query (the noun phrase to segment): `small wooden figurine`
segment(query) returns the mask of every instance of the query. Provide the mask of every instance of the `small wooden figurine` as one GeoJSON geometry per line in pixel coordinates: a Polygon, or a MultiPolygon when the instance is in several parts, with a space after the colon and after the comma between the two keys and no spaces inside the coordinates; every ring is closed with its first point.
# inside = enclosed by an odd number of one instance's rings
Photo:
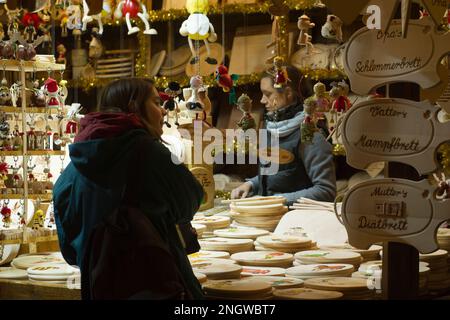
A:
{"type": "Polygon", "coordinates": [[[297,44],[302,46],[306,46],[307,50],[307,53],[311,52],[309,50],[313,48],[312,41],[311,43],[312,37],[308,34],[309,30],[315,27],[315,23],[312,23],[307,15],[302,15],[302,16],[298,18],[298,22],[297,25],[300,31],[299,37],[297,43],[297,44]]]}
{"type": "Polygon", "coordinates": [[[128,29],[128,36],[139,32],[140,30],[138,26],[133,27],[131,23],[131,19],[134,18],[139,17],[145,26],[144,34],[151,35],[156,35],[157,31],[150,27],[149,20],[148,22],[149,17],[146,6],[138,0],[123,0],[118,3],[114,14],[117,19],[119,19],[125,16],[126,21],[128,29]]]}
{"type": "Polygon", "coordinates": [[[256,128],[256,124],[254,119],[252,115],[251,114],[252,105],[252,101],[248,95],[244,94],[243,94],[238,98],[237,103],[238,109],[244,114],[237,124],[238,127],[245,131],[249,129],[254,129],[256,128]]]}

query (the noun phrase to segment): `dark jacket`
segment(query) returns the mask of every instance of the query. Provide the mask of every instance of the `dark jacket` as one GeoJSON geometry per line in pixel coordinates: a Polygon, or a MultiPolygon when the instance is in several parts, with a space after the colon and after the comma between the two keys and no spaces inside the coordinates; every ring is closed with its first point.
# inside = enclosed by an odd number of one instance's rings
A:
{"type": "Polygon", "coordinates": [[[177,263],[187,285],[195,298],[202,298],[201,288],[194,275],[175,228],[175,224],[190,222],[198,209],[203,195],[203,189],[184,165],[175,165],[172,161],[170,151],[160,142],[152,138],[143,129],[136,129],[105,139],[95,139],[75,143],[69,146],[71,162],[55,184],[54,195],[55,217],[62,254],[68,263],[78,265],[82,270],[88,240],[92,230],[119,207],[127,175],[128,169],[137,170],[141,182],[138,194],[139,208],[151,221],[169,247],[177,263]],[[131,162],[136,142],[139,144],[140,167],[131,162]]]}

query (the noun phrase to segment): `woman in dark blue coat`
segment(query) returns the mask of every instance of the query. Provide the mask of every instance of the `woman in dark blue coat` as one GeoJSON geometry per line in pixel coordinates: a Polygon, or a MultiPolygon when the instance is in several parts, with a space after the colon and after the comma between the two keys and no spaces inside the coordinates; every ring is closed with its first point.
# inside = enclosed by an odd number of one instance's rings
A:
{"type": "Polygon", "coordinates": [[[83,270],[86,251],[89,251],[89,237],[94,229],[121,205],[123,191],[132,176],[138,186],[134,192],[141,212],[149,218],[163,240],[167,244],[186,285],[194,298],[202,298],[201,288],[194,275],[176,229],[176,225],[189,223],[198,209],[203,196],[202,187],[183,164],[178,165],[173,162],[170,151],[165,147],[161,140],[163,122],[165,111],[161,108],[159,94],[151,82],[134,78],[116,81],[105,88],[101,98],[99,112],[89,113],[81,122],[80,131],[73,144],[69,146],[71,162],[57,181],[54,188],[54,197],[55,217],[62,254],[69,264],[77,265],[83,270]]]}

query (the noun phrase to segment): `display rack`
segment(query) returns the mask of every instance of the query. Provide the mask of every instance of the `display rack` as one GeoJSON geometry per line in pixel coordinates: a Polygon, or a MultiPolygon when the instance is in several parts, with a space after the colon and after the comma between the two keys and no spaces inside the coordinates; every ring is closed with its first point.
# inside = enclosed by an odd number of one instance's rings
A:
{"type": "MultiPolygon", "coordinates": [[[[23,84],[21,88],[21,107],[0,106],[0,112],[21,114],[22,132],[27,132],[27,124],[25,118],[28,114],[40,113],[57,114],[61,110],[48,108],[29,108],[28,106],[26,91],[26,74],[40,72],[63,72],[66,66],[62,64],[55,64],[53,56],[37,56],[36,61],[0,60],[0,63],[5,71],[19,73],[19,81],[23,84]]],[[[29,188],[28,173],[28,161],[31,156],[61,156],[65,155],[65,151],[41,150],[28,150],[28,137],[24,133],[23,138],[22,149],[17,151],[0,151],[0,156],[9,157],[11,156],[22,157],[23,187],[23,194],[1,194],[0,199],[23,200],[23,220],[28,221],[28,200],[51,201],[52,197],[52,193],[42,194],[31,194],[29,188]]],[[[15,239],[0,239],[0,244],[4,245],[9,244],[18,244],[33,243],[58,240],[56,235],[44,236],[30,236],[26,234],[26,227],[25,225],[21,238],[15,239]]]]}

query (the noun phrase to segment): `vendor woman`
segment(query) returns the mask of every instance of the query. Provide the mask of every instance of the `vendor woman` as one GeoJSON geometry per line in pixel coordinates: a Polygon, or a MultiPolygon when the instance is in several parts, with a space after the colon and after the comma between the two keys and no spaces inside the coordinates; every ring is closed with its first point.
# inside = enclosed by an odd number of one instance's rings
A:
{"type": "Polygon", "coordinates": [[[260,86],[263,95],[261,102],[266,107],[265,127],[271,135],[278,133],[280,153],[288,154],[292,160],[288,163],[280,164],[278,172],[272,175],[261,175],[261,166],[259,175],[251,179],[232,191],[231,195],[233,199],[243,198],[253,195],[280,195],[286,197],[288,205],[303,197],[321,201],[334,201],[336,193],[336,179],[332,151],[332,145],[326,141],[323,135],[319,132],[315,132],[311,142],[302,143],[301,134],[301,126],[305,118],[303,110],[303,101],[300,89],[302,81],[302,77],[296,68],[288,66],[286,70],[289,81],[279,89],[274,87],[274,78],[271,74],[267,74],[261,79],[260,86]]]}

